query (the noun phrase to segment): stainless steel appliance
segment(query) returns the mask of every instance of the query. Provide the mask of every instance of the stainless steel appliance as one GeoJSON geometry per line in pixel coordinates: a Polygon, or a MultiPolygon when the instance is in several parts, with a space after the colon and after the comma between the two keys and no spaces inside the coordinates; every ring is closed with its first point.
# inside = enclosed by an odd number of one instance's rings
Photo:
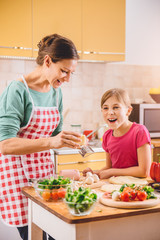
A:
{"type": "Polygon", "coordinates": [[[146,126],[150,133],[151,138],[160,138],[160,104],[146,104],[142,103],[144,104],[132,104],[133,109],[131,114],[129,118],[131,120],[129,121],[136,122],[142,124],[146,126]]]}

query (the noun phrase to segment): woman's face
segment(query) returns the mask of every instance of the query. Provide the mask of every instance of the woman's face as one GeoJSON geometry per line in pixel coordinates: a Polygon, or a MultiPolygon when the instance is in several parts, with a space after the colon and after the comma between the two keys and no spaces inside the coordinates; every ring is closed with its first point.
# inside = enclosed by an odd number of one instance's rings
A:
{"type": "Polygon", "coordinates": [[[102,108],[103,117],[105,121],[108,125],[110,129],[117,129],[121,127],[127,123],[128,121],[128,117],[132,108],[128,107],[124,104],[118,101],[116,97],[115,96],[111,96],[113,97],[108,98],[103,105],[102,108]]]}
{"type": "Polygon", "coordinates": [[[71,73],[72,75],[75,70],[77,65],[77,60],[73,59],[66,59],[59,61],[55,63],[54,64],[49,56],[46,56],[45,61],[44,59],[45,73],[46,79],[48,80],[50,84],[53,88],[57,88],[61,86],[63,82],[68,82],[70,81],[71,73]]]}

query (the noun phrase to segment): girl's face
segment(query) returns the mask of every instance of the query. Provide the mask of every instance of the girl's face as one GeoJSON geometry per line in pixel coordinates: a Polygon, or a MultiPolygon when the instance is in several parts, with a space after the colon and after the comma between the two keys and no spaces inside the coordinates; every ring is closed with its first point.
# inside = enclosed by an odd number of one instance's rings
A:
{"type": "Polygon", "coordinates": [[[60,87],[63,82],[69,82],[71,76],[75,70],[77,65],[77,60],[71,59],[66,59],[59,61],[55,63],[52,62],[51,58],[47,55],[45,58],[43,66],[44,66],[45,72],[45,76],[48,81],[53,88],[57,88],[60,87]]]}
{"type": "Polygon", "coordinates": [[[106,123],[108,124],[109,128],[114,130],[124,126],[128,123],[128,117],[132,109],[132,107],[128,107],[124,104],[118,101],[116,97],[114,96],[113,96],[106,100],[102,107],[102,109],[103,117],[106,123]]]}

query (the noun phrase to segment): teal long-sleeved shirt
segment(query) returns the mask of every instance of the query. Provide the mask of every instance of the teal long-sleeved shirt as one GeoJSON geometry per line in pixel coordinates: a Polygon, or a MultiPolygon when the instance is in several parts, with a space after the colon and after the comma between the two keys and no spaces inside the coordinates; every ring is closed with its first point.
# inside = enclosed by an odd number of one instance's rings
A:
{"type": "MultiPolygon", "coordinates": [[[[4,91],[0,97],[0,141],[10,138],[16,137],[18,132],[20,128],[26,126],[30,118],[33,106],[28,92],[23,82],[14,80],[10,84],[4,91]]],[[[63,109],[62,98],[62,93],[60,88],[59,87],[56,91],[52,86],[49,92],[40,92],[33,90],[29,88],[29,91],[32,98],[35,106],[48,107],[53,107],[57,105],[57,90],[58,92],[58,107],[60,114],[60,122],[59,124],[52,134],[52,136],[54,136],[61,132],[62,128],[63,121],[62,114],[63,109]]]]}

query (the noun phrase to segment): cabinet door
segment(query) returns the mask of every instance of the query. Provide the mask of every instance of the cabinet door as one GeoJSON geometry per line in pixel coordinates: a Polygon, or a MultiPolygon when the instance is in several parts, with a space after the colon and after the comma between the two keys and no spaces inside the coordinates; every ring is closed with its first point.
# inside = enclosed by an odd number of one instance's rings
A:
{"type": "Polygon", "coordinates": [[[0,55],[13,56],[24,56],[31,57],[32,55],[32,5],[32,1],[30,0],[13,0],[15,1],[10,0],[6,0],[4,1],[0,1],[0,31],[1,35],[0,40],[0,55]]]}
{"type": "Polygon", "coordinates": [[[83,32],[82,41],[83,59],[96,60],[119,61],[125,60],[125,4],[125,0],[82,0],[82,26],[83,32]]]}
{"type": "Polygon", "coordinates": [[[84,158],[79,154],[62,155],[58,155],[56,156],[55,165],[55,170],[57,174],[58,174],[60,170],[69,169],[79,169],[77,170],[82,171],[86,168],[89,167],[93,170],[101,169],[101,168],[105,167],[106,163],[106,153],[104,152],[98,152],[100,153],[95,153],[88,156],[89,157],[84,158]]]}
{"type": "MultiPolygon", "coordinates": [[[[49,35],[55,33],[62,35],[69,38],[73,41],[77,48],[77,50],[81,50],[81,0],[63,0],[59,1],[55,0],[33,0],[33,45],[34,49],[37,49],[37,44],[44,36],[49,35]]],[[[35,58],[37,56],[37,52],[35,51],[34,50],[34,54],[35,58]]]]}

